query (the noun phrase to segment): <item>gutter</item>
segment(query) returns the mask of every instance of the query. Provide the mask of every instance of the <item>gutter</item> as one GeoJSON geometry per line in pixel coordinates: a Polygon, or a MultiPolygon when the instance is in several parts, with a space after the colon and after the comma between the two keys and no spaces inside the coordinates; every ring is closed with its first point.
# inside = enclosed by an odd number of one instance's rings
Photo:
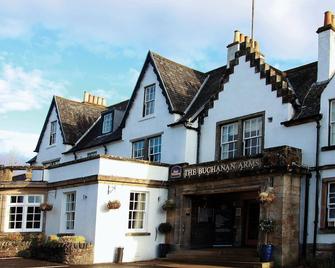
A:
{"type": "Polygon", "coordinates": [[[319,166],[320,154],[320,148],[319,150],[320,144],[320,129],[321,125],[320,124],[320,120],[316,120],[317,137],[316,140],[316,155],[315,166],[316,178],[315,187],[316,191],[315,198],[315,207],[314,222],[313,243],[313,254],[314,258],[316,256],[317,244],[317,235],[319,219],[319,204],[320,178],[320,170],[319,166]]]}

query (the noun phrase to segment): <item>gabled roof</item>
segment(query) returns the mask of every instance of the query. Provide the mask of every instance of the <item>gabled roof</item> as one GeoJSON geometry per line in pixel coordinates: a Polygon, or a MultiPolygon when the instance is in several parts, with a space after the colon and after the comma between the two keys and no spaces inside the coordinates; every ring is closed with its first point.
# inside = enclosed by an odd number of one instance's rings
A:
{"type": "Polygon", "coordinates": [[[36,147],[35,152],[38,152],[49,120],[49,118],[54,107],[56,108],[56,112],[60,126],[61,132],[63,139],[63,143],[73,145],[87,130],[97,119],[103,111],[107,109],[105,106],[97,105],[96,104],[84,103],[71,100],[56,96],[54,96],[51,104],[45,121],[42,130],[36,147]]]}
{"type": "MultiPolygon", "coordinates": [[[[122,130],[123,129],[118,126],[115,130],[115,131],[105,134],[101,134],[101,132],[103,121],[103,117],[102,115],[88,131],[78,142],[78,143],[67,152],[66,153],[72,152],[97,146],[105,144],[113,141],[120,140],[122,137],[122,130]]],[[[127,107],[129,100],[128,100],[121,102],[108,107],[109,108],[103,112],[106,113],[110,112],[114,110],[125,111],[127,107]]]]}

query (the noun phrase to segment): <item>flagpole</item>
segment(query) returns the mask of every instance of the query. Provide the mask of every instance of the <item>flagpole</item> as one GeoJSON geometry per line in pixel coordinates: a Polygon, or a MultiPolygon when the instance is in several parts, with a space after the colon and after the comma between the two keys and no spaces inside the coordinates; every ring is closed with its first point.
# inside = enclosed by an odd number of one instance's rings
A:
{"type": "Polygon", "coordinates": [[[251,39],[253,39],[254,33],[254,4],[255,0],[252,0],[252,15],[251,30],[251,39]]]}

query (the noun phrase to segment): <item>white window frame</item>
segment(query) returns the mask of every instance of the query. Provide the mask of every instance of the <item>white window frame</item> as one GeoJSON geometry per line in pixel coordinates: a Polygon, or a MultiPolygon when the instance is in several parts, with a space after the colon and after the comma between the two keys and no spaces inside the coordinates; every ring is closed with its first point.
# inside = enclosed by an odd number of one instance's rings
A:
{"type": "Polygon", "coordinates": [[[128,231],[133,232],[143,232],[147,231],[148,219],[148,208],[149,192],[141,191],[135,191],[135,190],[129,192],[129,197],[128,214],[127,227],[128,231]],[[144,204],[144,210],[142,209],[134,209],[134,206],[132,209],[131,206],[132,202],[131,197],[132,194],[137,195],[135,194],[140,194],[140,195],[144,194],[145,198],[145,200],[143,201],[136,201],[135,199],[135,202],[144,204]],[[132,224],[129,223],[134,222],[133,214],[131,214],[135,212],[141,212],[143,213],[143,217],[142,220],[143,224],[142,228],[133,228],[132,224]]]}
{"type": "Polygon", "coordinates": [[[65,233],[69,232],[73,232],[75,229],[76,219],[76,215],[77,197],[76,191],[73,191],[69,192],[64,192],[64,217],[63,222],[64,226],[63,230],[65,233]],[[70,195],[74,195],[74,201],[72,202],[68,202],[68,196],[70,195]],[[70,203],[74,203],[74,209],[68,210],[68,206],[66,206],[70,203]],[[68,222],[73,222],[73,228],[68,228],[68,222]],[[69,214],[73,215],[73,220],[69,220],[68,217],[69,214]]]}
{"type": "Polygon", "coordinates": [[[332,100],[330,103],[330,140],[329,138],[330,144],[331,146],[335,145],[335,100],[332,100]]]}
{"type": "Polygon", "coordinates": [[[39,212],[40,216],[39,224],[40,228],[27,228],[27,223],[31,221],[34,225],[35,219],[34,220],[35,211],[33,212],[33,220],[28,220],[28,214],[32,214],[32,213],[28,213],[28,208],[31,207],[37,208],[39,209],[41,203],[43,203],[44,196],[39,194],[32,194],[28,195],[18,194],[7,195],[7,210],[5,220],[5,232],[40,232],[42,231],[43,223],[43,214],[41,211],[39,212]],[[10,228],[10,214],[11,207],[22,207],[22,213],[21,228],[10,228]],[[11,198],[14,197],[19,197],[17,196],[22,196],[23,198],[23,202],[19,203],[20,202],[12,203],[11,202],[11,198]],[[31,197],[35,198],[36,197],[40,198],[40,202],[28,202],[31,197]]]}
{"type": "Polygon", "coordinates": [[[139,140],[132,143],[132,157],[135,159],[141,160],[145,159],[145,140],[143,139],[144,140],[139,140]],[[138,146],[140,145],[143,145],[143,147],[138,146]]]}
{"type": "Polygon", "coordinates": [[[155,84],[151,85],[150,85],[144,88],[144,98],[143,113],[143,117],[145,117],[154,114],[155,108],[155,95],[156,88],[155,84]]]}
{"type": "Polygon", "coordinates": [[[149,161],[156,162],[158,163],[161,162],[161,147],[162,141],[161,136],[156,136],[148,139],[148,157],[149,161]],[[157,144],[154,142],[158,140],[159,141],[157,144]]]}
{"type": "Polygon", "coordinates": [[[49,145],[52,145],[56,144],[57,127],[57,120],[50,122],[50,130],[49,145]]]}
{"type": "Polygon", "coordinates": [[[103,123],[102,130],[102,134],[105,134],[111,132],[113,128],[113,112],[112,112],[105,114],[103,117],[103,123]]]}
{"type": "Polygon", "coordinates": [[[246,156],[250,156],[260,154],[262,151],[263,130],[263,118],[261,117],[255,117],[253,118],[247,119],[243,121],[243,155],[246,156]],[[247,122],[250,122],[249,133],[251,132],[252,127],[252,123],[253,121],[256,122],[258,128],[259,133],[257,136],[257,134],[252,136],[246,137],[246,132],[247,128],[246,126],[247,122]],[[247,148],[246,145],[247,141],[250,140],[254,140],[252,139],[257,139],[257,144],[256,146],[257,147],[253,146],[248,147],[248,150],[252,151],[252,148],[257,148],[257,152],[254,154],[250,153],[246,153],[247,148]]]}
{"type": "Polygon", "coordinates": [[[234,122],[232,123],[226,124],[221,127],[221,145],[220,143],[221,149],[221,157],[220,155],[221,160],[230,159],[234,158],[238,156],[238,140],[239,136],[238,129],[238,122],[234,122]],[[233,130],[235,135],[236,133],[236,138],[230,141],[231,140],[225,140],[225,132],[224,130],[228,128],[227,132],[229,138],[229,128],[232,127],[233,125],[234,130],[233,130]],[[234,144],[234,148],[233,150],[229,150],[229,146],[230,144],[234,144]],[[225,150],[226,147],[228,147],[228,150],[225,150]],[[232,152],[232,157],[230,157],[230,155],[232,152]]]}
{"type": "Polygon", "coordinates": [[[335,202],[330,202],[331,198],[335,199],[335,190],[334,192],[330,192],[330,187],[331,185],[335,185],[335,182],[329,182],[327,186],[328,186],[327,193],[327,221],[330,222],[335,223],[335,217],[331,218],[330,215],[330,210],[335,210],[335,202]]]}

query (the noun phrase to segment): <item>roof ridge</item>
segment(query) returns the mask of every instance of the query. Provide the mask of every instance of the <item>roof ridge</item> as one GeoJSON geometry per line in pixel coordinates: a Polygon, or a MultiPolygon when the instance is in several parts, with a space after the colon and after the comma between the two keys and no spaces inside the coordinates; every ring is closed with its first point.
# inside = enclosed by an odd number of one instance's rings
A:
{"type": "Polygon", "coordinates": [[[312,62],[302,65],[291,68],[283,71],[285,73],[290,71],[294,71],[305,68],[305,67],[313,65],[317,63],[317,61],[313,61],[315,62],[312,62]]]}
{"type": "Polygon", "coordinates": [[[190,67],[185,65],[172,60],[161,55],[155,52],[151,51],[150,52],[151,54],[155,56],[155,55],[164,59],[165,60],[170,61],[170,62],[180,66],[188,69],[194,71],[198,72],[202,74],[207,74],[203,72],[190,67]]]}

